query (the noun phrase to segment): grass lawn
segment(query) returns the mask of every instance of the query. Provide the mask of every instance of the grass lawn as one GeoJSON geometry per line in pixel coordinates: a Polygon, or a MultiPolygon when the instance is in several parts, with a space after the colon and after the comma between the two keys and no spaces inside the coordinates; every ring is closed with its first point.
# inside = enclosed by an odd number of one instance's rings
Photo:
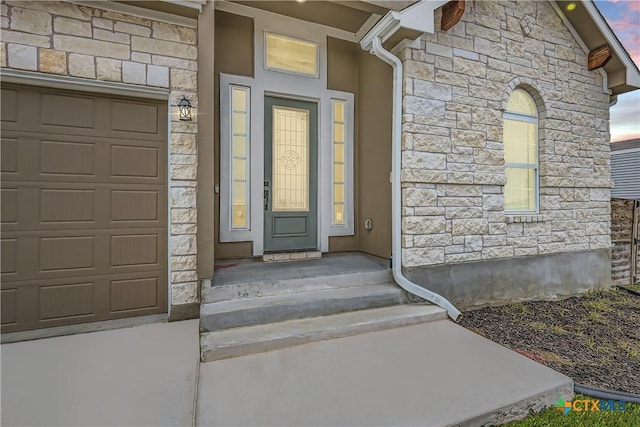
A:
{"type": "MultiPolygon", "coordinates": [[[[626,409],[623,411],[600,411],[578,412],[572,410],[566,415],[554,408],[548,409],[536,414],[532,414],[525,419],[507,424],[509,427],[553,427],[557,426],[578,427],[629,427],[640,426],[640,405],[636,404],[626,404],[626,409]]],[[[580,395],[576,395],[574,400],[593,399],[589,397],[580,395]]]]}

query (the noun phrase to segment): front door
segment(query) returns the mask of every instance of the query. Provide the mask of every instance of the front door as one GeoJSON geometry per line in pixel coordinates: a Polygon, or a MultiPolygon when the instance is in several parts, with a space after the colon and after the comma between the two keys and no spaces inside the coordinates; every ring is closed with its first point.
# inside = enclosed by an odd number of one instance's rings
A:
{"type": "Polygon", "coordinates": [[[265,97],[265,167],[264,196],[265,222],[264,251],[277,251],[317,249],[317,151],[318,131],[317,104],[308,102],[269,97],[265,97]]]}

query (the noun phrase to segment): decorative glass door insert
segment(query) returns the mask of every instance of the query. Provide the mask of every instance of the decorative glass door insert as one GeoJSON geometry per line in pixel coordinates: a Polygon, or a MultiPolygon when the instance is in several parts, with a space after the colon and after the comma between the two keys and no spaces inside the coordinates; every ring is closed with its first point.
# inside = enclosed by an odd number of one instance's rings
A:
{"type": "Polygon", "coordinates": [[[309,109],[298,109],[274,105],[273,112],[272,164],[273,184],[273,212],[300,211],[309,211],[309,109]]]}

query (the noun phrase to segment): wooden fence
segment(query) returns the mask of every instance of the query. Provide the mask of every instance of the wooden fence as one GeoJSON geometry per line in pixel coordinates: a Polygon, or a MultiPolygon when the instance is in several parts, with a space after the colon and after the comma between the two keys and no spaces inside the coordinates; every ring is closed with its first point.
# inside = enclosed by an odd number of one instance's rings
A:
{"type": "Polygon", "coordinates": [[[640,200],[612,199],[611,204],[611,215],[612,219],[611,228],[612,254],[612,284],[624,285],[636,283],[640,280],[640,253],[639,249],[640,243],[640,238],[639,234],[640,230],[640,200]]]}

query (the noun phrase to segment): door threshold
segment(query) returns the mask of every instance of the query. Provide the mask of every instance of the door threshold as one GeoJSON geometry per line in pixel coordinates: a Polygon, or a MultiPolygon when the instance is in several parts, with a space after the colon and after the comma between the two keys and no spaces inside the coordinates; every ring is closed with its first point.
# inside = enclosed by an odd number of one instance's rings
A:
{"type": "Polygon", "coordinates": [[[317,259],[322,257],[322,251],[304,251],[302,252],[280,252],[264,254],[262,257],[262,262],[278,262],[297,261],[309,259],[317,259]]]}

